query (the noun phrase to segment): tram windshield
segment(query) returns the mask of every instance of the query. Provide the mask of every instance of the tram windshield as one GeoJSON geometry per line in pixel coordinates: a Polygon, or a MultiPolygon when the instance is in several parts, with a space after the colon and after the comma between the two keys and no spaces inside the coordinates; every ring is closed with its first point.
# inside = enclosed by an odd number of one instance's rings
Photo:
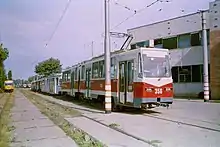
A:
{"type": "Polygon", "coordinates": [[[154,57],[148,56],[145,54],[143,54],[143,73],[144,77],[170,77],[171,75],[171,70],[170,66],[169,57],[170,56],[166,55],[163,57],[154,57]]]}
{"type": "Polygon", "coordinates": [[[5,86],[13,86],[13,83],[4,83],[5,86]]]}

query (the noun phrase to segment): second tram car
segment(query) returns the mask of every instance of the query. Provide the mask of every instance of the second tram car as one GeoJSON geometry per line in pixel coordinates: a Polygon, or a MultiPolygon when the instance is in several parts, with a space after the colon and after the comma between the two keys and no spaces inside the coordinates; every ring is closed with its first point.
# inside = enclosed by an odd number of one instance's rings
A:
{"type": "Polygon", "coordinates": [[[32,82],[31,86],[31,90],[41,92],[50,94],[55,95],[56,95],[60,94],[61,90],[61,85],[60,87],[61,82],[62,74],[54,74],[56,75],[52,75],[47,77],[40,77],[36,80],[32,82]]]}
{"type": "MultiPolygon", "coordinates": [[[[122,50],[111,53],[111,66],[110,70],[111,76],[111,84],[112,108],[116,108],[118,106],[128,106],[138,108],[143,108],[152,107],[152,105],[164,105],[169,106],[173,101],[173,82],[171,72],[171,68],[169,51],[168,49],[154,48],[138,48],[140,49],[128,50],[122,50]]],[[[97,99],[104,102],[105,94],[105,68],[104,55],[93,58],[90,60],[83,62],[65,70],[62,73],[63,77],[62,78],[61,92],[69,95],[84,98],[93,99],[97,99]]]]}

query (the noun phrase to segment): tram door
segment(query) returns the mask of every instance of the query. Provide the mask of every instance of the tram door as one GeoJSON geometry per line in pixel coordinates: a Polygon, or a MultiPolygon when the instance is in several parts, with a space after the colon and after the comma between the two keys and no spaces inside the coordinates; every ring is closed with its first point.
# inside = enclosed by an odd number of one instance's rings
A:
{"type": "Polygon", "coordinates": [[[133,101],[133,86],[134,64],[133,60],[129,61],[125,61],[119,62],[119,93],[120,91],[119,97],[119,101],[121,104],[132,103],[133,101]]]}
{"type": "Polygon", "coordinates": [[[91,96],[90,97],[91,87],[91,80],[90,82],[91,78],[91,68],[87,68],[86,71],[86,98],[90,98],[91,96]]]}
{"type": "Polygon", "coordinates": [[[74,87],[74,71],[72,71],[71,74],[71,95],[74,96],[74,89],[73,91],[74,87]]]}

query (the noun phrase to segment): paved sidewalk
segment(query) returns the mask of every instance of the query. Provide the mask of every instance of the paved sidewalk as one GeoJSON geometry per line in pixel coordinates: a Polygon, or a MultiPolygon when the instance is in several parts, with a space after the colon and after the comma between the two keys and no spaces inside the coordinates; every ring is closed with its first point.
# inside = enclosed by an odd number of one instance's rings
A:
{"type": "MultiPolygon", "coordinates": [[[[114,113],[107,115],[100,111],[91,113],[94,111],[88,108],[83,108],[83,115],[88,118],[86,119],[82,117],[76,118],[67,118],[67,120],[96,138],[101,140],[109,145],[113,144],[118,146],[122,145],[127,146],[130,141],[135,140],[134,144],[135,143],[140,143],[139,141],[126,135],[127,139],[123,139],[124,143],[118,143],[124,137],[122,133],[117,132],[117,133],[113,130],[111,131],[107,129],[108,127],[101,126],[101,124],[95,123],[89,119],[93,119],[107,126],[114,124],[119,125],[116,127],[129,134],[151,143],[164,146],[162,147],[194,147],[198,146],[203,147],[218,147],[220,143],[220,132],[207,129],[200,128],[164,120],[159,119],[152,117],[140,114],[133,114],[114,113]],[[89,111],[84,111],[86,109],[89,111]]],[[[174,105],[169,109],[161,108],[162,114],[151,114],[154,116],[158,116],[164,118],[190,123],[201,126],[208,127],[215,129],[219,129],[219,127],[214,119],[219,119],[218,108],[219,108],[217,104],[189,103],[184,103],[175,101],[175,105],[174,105]],[[204,121],[209,118],[213,118],[211,124],[204,121]],[[189,118],[185,118],[182,116],[190,116],[189,118]],[[171,117],[170,113],[175,115],[171,117]],[[204,108],[205,112],[202,111],[204,108]],[[191,109],[196,108],[198,109],[191,109]]],[[[74,108],[78,107],[82,107],[72,103],[56,99],[52,97],[39,94],[42,97],[50,101],[63,105],[74,108]]],[[[145,146],[149,146],[147,143],[145,146]]]]}
{"type": "Polygon", "coordinates": [[[13,130],[14,136],[13,143],[10,145],[13,147],[41,147],[39,146],[46,147],[77,147],[76,143],[69,137],[57,126],[48,118],[40,112],[38,108],[29,101],[21,92],[17,91],[15,91],[15,104],[13,108],[12,109],[12,124],[15,128],[14,132],[13,130]]]}
{"type": "MultiPolygon", "coordinates": [[[[77,127],[90,135],[109,147],[152,147],[149,143],[138,140],[134,138],[121,133],[108,127],[103,125],[84,117],[77,117],[73,118],[66,118],[67,121],[77,127]]],[[[79,111],[81,111],[86,117],[86,114],[90,115],[95,114],[105,115],[106,116],[103,112],[104,111],[95,110],[81,106],[73,104],[74,103],[67,102],[60,100],[54,98],[50,96],[43,95],[36,93],[38,95],[47,100],[69,107],[77,109],[79,111]]]]}

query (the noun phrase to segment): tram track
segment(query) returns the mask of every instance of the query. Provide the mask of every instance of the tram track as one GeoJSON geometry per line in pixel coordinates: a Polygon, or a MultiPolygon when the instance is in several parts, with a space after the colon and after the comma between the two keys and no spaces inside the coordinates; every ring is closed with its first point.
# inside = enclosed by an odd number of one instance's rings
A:
{"type": "MultiPolygon", "coordinates": [[[[42,99],[43,99],[48,102],[59,106],[61,107],[78,110],[81,111],[85,111],[83,112],[85,113],[80,116],[83,117],[93,121],[108,128],[112,129],[125,135],[133,138],[139,141],[141,141],[150,145],[154,147],[157,147],[157,144],[155,144],[148,140],[141,138],[130,133],[126,132],[119,128],[110,126],[109,125],[102,122],[93,118],[86,116],[86,112],[87,112],[95,114],[103,114],[105,113],[99,110],[94,110],[85,106],[79,106],[84,108],[82,108],[71,106],[67,106],[63,104],[62,104],[55,100],[51,100],[46,98],[43,98],[41,95],[42,99]]],[[[149,111],[151,112],[143,111],[145,112],[141,111],[143,112],[133,112],[144,116],[145,116],[153,118],[158,120],[170,122],[174,123],[178,125],[184,125],[198,128],[207,130],[216,132],[220,132],[220,130],[204,126],[200,125],[198,125],[191,123],[180,121],[174,119],[170,119],[162,117],[163,116],[158,116],[150,114],[148,113],[158,113],[160,112],[149,111]]],[[[128,113],[124,112],[121,112],[127,114],[132,113],[129,111],[128,113]]],[[[136,109],[135,111],[137,111],[136,109]]]]}
{"type": "Polygon", "coordinates": [[[184,125],[198,128],[207,130],[212,131],[219,132],[220,134],[220,129],[216,129],[208,127],[202,126],[203,125],[198,125],[190,123],[185,122],[172,119],[164,118],[165,117],[160,117],[149,114],[143,114],[146,116],[160,120],[166,121],[169,122],[175,123],[179,125],[184,125]]]}
{"type": "MultiPolygon", "coordinates": [[[[170,119],[158,116],[151,114],[149,113],[160,113],[160,112],[149,110],[151,111],[147,110],[148,111],[139,110],[138,113],[135,109],[133,113],[137,113],[144,116],[150,117],[158,120],[161,120],[174,123],[178,125],[183,125],[187,126],[194,127],[207,130],[216,132],[220,132],[220,129],[216,129],[200,125],[197,125],[192,123],[188,123],[183,121],[179,121],[174,119],[170,119]]],[[[88,108],[80,108],[71,106],[71,107],[68,108],[76,109],[82,111],[86,111],[90,113],[96,113],[103,114],[103,112],[98,112],[94,110],[89,109],[91,108],[86,109],[88,108]]],[[[106,126],[109,127],[109,126],[103,123],[89,117],[85,116],[83,117],[85,117],[96,122],[106,126]]],[[[122,112],[121,113],[129,114],[132,112],[122,112]]],[[[54,102],[52,102],[57,104],[59,104],[57,105],[64,106],[58,103],[54,102]]],[[[119,130],[122,134],[122,130],[117,129],[118,132],[119,130]]],[[[124,133],[128,135],[130,134],[124,133]]],[[[140,138],[137,140],[141,140],[140,138]]],[[[130,136],[132,136],[131,134],[130,136]]]]}
{"type": "MultiPolygon", "coordinates": [[[[118,113],[133,114],[138,114],[149,117],[159,120],[170,122],[174,123],[178,125],[182,125],[198,128],[207,130],[216,132],[220,132],[220,129],[216,129],[200,125],[197,125],[195,124],[182,121],[179,121],[175,119],[171,119],[165,118],[162,116],[157,116],[150,113],[157,113],[161,114],[161,112],[159,112],[151,110],[144,110],[146,111],[140,110],[133,110],[135,111],[130,112],[132,111],[126,112],[120,112],[118,113]]],[[[82,106],[80,107],[84,107],[86,108],[82,108],[71,106],[67,106],[70,108],[75,109],[81,111],[85,111],[91,113],[103,114],[104,113],[100,111],[102,110],[92,110],[92,108],[87,108],[86,106],[82,106]]],[[[51,103],[57,104],[63,107],[65,105],[59,104],[59,103],[48,100],[47,101],[53,102],[51,103]]],[[[108,125],[103,124],[103,123],[98,121],[94,119],[93,121],[94,121],[101,124],[106,126],[109,127],[108,125]]],[[[85,116],[83,117],[86,117],[91,120],[92,120],[92,118],[85,116]]],[[[116,130],[119,131],[122,133],[122,131],[120,130],[116,130]]]]}
{"type": "Polygon", "coordinates": [[[70,109],[74,109],[79,111],[83,113],[79,116],[77,117],[83,117],[90,120],[95,122],[101,125],[118,132],[122,134],[130,137],[134,139],[145,143],[149,145],[151,145],[151,147],[160,147],[155,143],[151,141],[147,140],[146,140],[137,136],[133,135],[118,128],[114,127],[112,127],[93,118],[89,117],[85,115],[85,111],[93,114],[95,113],[96,114],[104,114],[104,112],[92,110],[89,109],[91,108],[84,108],[86,109],[75,107],[74,107],[63,105],[57,102],[49,100],[50,99],[44,98],[41,96],[40,96],[42,100],[47,102],[45,103],[50,103],[54,105],[56,105],[65,109],[65,108],[70,109]]]}
{"type": "MultiPolygon", "coordinates": [[[[83,114],[80,116],[83,117],[93,121],[108,128],[112,129],[125,135],[133,138],[139,141],[141,141],[150,145],[153,147],[158,147],[158,146],[150,141],[144,139],[131,134],[124,131],[116,127],[112,127],[95,119],[87,116],[83,114]]],[[[57,105],[61,107],[65,107],[78,110],[81,111],[86,111],[92,113],[100,114],[104,114],[104,112],[99,112],[86,109],[84,109],[76,107],[65,106],[61,104],[54,102],[45,99],[45,101],[46,101],[53,104],[57,105]]]]}

